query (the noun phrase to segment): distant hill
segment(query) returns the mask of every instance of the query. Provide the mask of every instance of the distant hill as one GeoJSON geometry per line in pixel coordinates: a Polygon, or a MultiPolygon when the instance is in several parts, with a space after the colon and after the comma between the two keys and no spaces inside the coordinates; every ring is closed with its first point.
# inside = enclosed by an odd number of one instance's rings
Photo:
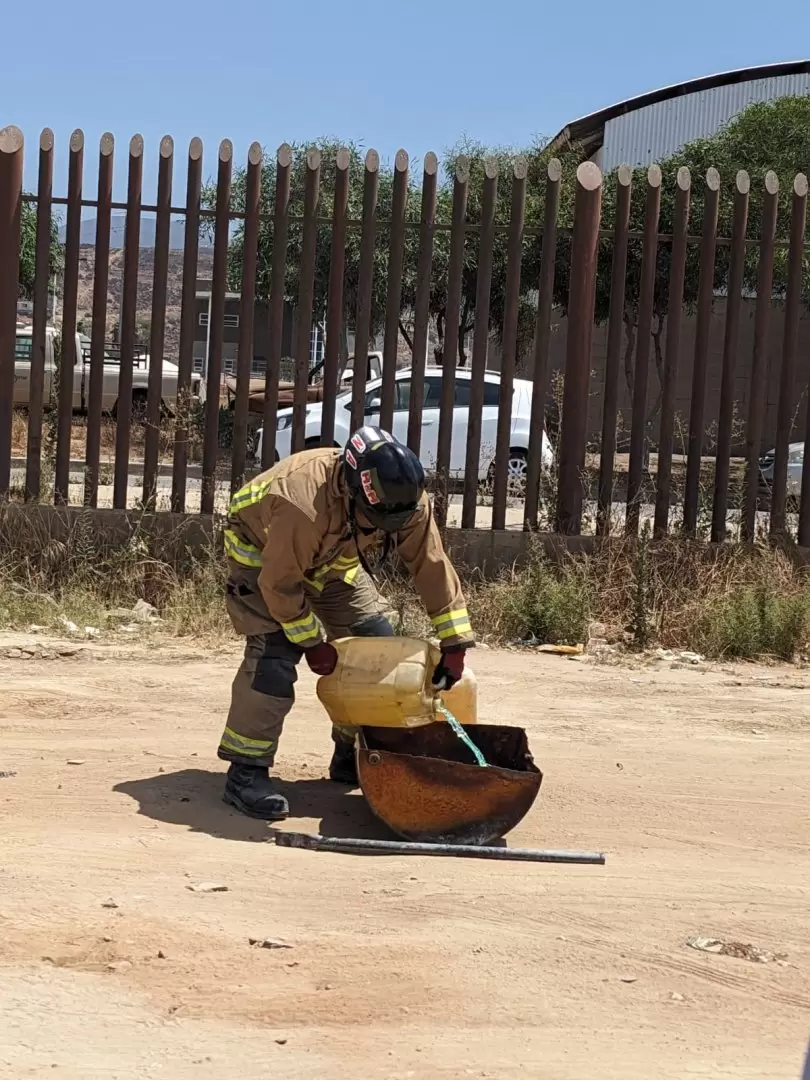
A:
{"type": "MultiPolygon", "coordinates": [[[[124,248],[126,215],[119,213],[111,216],[111,235],[110,246],[113,251],[124,248]]],[[[140,234],[140,249],[154,249],[156,224],[153,214],[142,216],[140,234]]],[[[185,224],[183,220],[173,220],[170,229],[170,250],[183,251],[185,224]]],[[[96,218],[81,220],[80,244],[84,246],[95,245],[96,233],[96,218]]],[[[58,230],[61,243],[65,241],[65,225],[58,230]]],[[[208,246],[208,240],[202,240],[200,247],[205,250],[208,246]]]]}

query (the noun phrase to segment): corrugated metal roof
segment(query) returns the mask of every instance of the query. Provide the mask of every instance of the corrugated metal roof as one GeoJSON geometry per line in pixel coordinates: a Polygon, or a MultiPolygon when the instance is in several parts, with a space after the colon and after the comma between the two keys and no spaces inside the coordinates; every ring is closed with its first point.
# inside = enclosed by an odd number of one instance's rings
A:
{"type": "Polygon", "coordinates": [[[622,164],[637,166],[646,165],[670,155],[693,139],[710,136],[751,103],[772,100],[780,97],[810,95],[810,73],[796,73],[723,85],[656,102],[608,120],[605,125],[601,167],[607,172],[622,164]]]}

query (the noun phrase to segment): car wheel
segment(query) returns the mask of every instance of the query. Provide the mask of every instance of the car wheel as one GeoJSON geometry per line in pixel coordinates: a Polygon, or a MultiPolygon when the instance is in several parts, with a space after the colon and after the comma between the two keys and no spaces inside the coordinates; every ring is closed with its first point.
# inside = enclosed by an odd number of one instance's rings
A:
{"type": "MultiPolygon", "coordinates": [[[[521,498],[525,496],[528,459],[526,452],[520,449],[510,449],[507,473],[507,495],[511,498],[521,498]]],[[[488,479],[488,486],[491,492],[494,488],[495,476],[495,462],[493,461],[489,468],[488,479]]]]}

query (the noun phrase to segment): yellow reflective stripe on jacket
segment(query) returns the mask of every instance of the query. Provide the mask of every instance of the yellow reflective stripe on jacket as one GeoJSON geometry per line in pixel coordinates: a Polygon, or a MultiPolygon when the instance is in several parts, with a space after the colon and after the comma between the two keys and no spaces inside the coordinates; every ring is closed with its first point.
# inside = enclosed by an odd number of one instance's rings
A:
{"type": "Polygon", "coordinates": [[[229,507],[230,513],[236,513],[248,506],[260,501],[268,492],[272,483],[272,479],[268,479],[260,483],[253,481],[246,485],[235,494],[231,500],[229,507]]]}
{"type": "Polygon", "coordinates": [[[287,638],[294,644],[304,647],[321,639],[323,635],[323,628],[321,622],[313,612],[309,615],[291,622],[282,622],[281,625],[287,638]]]}
{"type": "Polygon", "coordinates": [[[260,549],[254,545],[250,544],[243,540],[231,529],[225,529],[223,535],[225,552],[227,556],[242,565],[251,568],[260,568],[262,564],[260,549]]]}
{"type": "Polygon", "coordinates": [[[319,592],[323,591],[327,583],[326,578],[331,573],[336,573],[341,580],[348,584],[353,584],[361,565],[358,556],[342,556],[329,563],[314,570],[311,577],[306,578],[308,583],[319,592]]]}
{"type": "Polygon", "coordinates": [[[433,617],[431,621],[440,640],[444,640],[451,637],[472,634],[472,627],[469,620],[467,608],[461,608],[433,617]]]}
{"type": "Polygon", "coordinates": [[[275,742],[271,740],[259,740],[240,735],[227,726],[222,735],[220,746],[224,751],[248,757],[265,757],[272,753],[275,748],[275,742]]]}

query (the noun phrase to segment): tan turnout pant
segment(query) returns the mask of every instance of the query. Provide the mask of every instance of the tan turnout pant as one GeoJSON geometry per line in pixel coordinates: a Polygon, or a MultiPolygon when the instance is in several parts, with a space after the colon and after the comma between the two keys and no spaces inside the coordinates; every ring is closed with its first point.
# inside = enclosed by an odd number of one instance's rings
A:
{"type": "MultiPolygon", "coordinates": [[[[258,572],[230,561],[227,588],[227,609],[236,633],[246,638],[244,658],[234,679],[229,714],[217,755],[227,761],[272,767],[285,718],[294,703],[294,684],[297,678],[296,667],[303,654],[301,649],[289,642],[278,623],[269,614],[258,587],[258,572]]],[[[327,583],[321,592],[306,584],[305,591],[313,609],[323,623],[329,638],[349,636],[390,636],[394,632],[382,610],[375,584],[360,568],[352,584],[336,581],[327,583]]],[[[338,743],[354,743],[354,729],[333,727],[333,739],[338,743]]]]}

